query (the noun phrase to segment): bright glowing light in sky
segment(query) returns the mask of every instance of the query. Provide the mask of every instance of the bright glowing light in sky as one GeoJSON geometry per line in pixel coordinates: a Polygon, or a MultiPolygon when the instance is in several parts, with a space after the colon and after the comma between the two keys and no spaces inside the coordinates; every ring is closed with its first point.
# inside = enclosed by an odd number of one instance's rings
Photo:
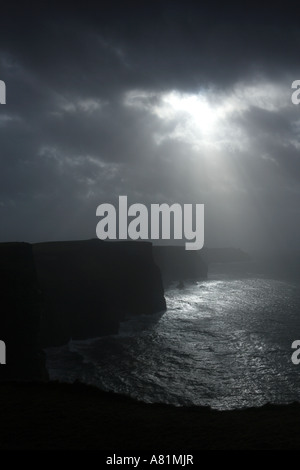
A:
{"type": "Polygon", "coordinates": [[[174,122],[173,130],[169,134],[160,133],[155,136],[158,144],[167,138],[175,139],[186,142],[196,147],[201,146],[219,148],[232,140],[237,135],[233,136],[233,129],[229,127],[227,118],[239,109],[238,103],[231,99],[225,99],[220,96],[218,100],[212,93],[185,94],[173,91],[162,96],[159,104],[154,106],[152,112],[167,122],[174,122]]]}
{"type": "MultiPolygon", "coordinates": [[[[214,125],[215,125],[222,114],[221,107],[215,107],[210,104],[205,96],[201,95],[183,95],[173,92],[164,97],[162,101],[162,107],[170,107],[170,113],[181,113],[185,114],[185,119],[193,122],[189,123],[198,127],[202,134],[207,134],[213,132],[214,125]]],[[[163,114],[165,111],[158,111],[158,114],[163,114]]]]}
{"type": "Polygon", "coordinates": [[[124,105],[145,110],[161,119],[165,125],[155,133],[154,138],[158,145],[166,139],[173,139],[188,143],[196,148],[212,148],[220,150],[229,148],[246,149],[251,147],[247,130],[238,124],[239,118],[248,111],[254,108],[258,108],[267,112],[276,112],[290,104],[289,89],[285,89],[282,85],[259,82],[246,84],[241,83],[225,93],[220,90],[207,89],[196,93],[184,93],[174,90],[161,94],[135,90],[126,93],[124,105]]]}

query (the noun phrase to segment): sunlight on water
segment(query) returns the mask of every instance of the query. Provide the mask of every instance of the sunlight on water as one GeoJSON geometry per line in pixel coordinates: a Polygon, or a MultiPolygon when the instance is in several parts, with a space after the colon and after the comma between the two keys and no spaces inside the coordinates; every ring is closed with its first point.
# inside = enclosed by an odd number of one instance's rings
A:
{"type": "Polygon", "coordinates": [[[190,284],[181,290],[170,288],[166,293],[168,309],[167,313],[134,318],[122,324],[120,334],[86,341],[73,342],[61,348],[48,348],[47,353],[51,378],[72,381],[78,379],[95,384],[101,388],[127,394],[148,402],[164,402],[178,405],[191,404],[206,405],[221,409],[258,406],[268,402],[285,403],[300,399],[300,371],[291,361],[291,343],[300,336],[300,292],[296,283],[261,278],[226,279],[220,278],[190,284]]]}

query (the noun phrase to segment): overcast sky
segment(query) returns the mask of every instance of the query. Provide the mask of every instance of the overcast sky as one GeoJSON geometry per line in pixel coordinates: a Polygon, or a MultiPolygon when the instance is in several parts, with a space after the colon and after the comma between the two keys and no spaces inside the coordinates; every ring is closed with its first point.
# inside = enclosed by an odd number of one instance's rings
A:
{"type": "Polygon", "coordinates": [[[26,7],[11,2],[5,8],[1,5],[0,51],[0,79],[5,81],[7,89],[7,104],[0,107],[0,241],[37,241],[90,238],[96,237],[96,207],[103,202],[117,203],[118,195],[127,195],[130,203],[205,203],[205,246],[234,246],[247,250],[270,247],[297,248],[300,235],[300,140],[300,107],[291,103],[291,82],[300,78],[300,34],[298,18],[293,8],[256,6],[248,9],[244,3],[220,6],[213,2],[122,2],[85,2],[79,7],[67,7],[26,2],[26,7]]]}

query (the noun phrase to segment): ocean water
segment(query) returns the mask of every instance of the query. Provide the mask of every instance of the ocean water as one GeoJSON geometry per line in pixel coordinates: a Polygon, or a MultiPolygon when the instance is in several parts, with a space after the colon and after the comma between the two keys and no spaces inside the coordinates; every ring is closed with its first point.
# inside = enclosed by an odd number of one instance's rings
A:
{"type": "Polygon", "coordinates": [[[208,280],[188,283],[181,290],[172,285],[166,292],[168,310],[163,314],[136,317],[121,324],[120,334],[84,341],[71,341],[63,347],[47,349],[47,364],[51,379],[72,382],[77,379],[95,385],[104,390],[110,390],[131,396],[146,402],[162,402],[177,405],[205,405],[217,409],[229,409],[259,406],[268,403],[287,403],[300,400],[300,365],[294,365],[291,360],[293,351],[291,347],[293,341],[300,338],[300,290],[299,279],[273,279],[261,274],[245,273],[229,273],[215,268],[209,275],[208,280]]]}

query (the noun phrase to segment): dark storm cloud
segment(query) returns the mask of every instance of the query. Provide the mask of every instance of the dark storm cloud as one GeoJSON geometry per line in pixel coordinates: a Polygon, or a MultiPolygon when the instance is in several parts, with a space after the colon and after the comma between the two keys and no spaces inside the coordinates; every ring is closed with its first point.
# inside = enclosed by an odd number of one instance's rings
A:
{"type": "MultiPolygon", "coordinates": [[[[248,9],[240,3],[218,5],[213,2],[164,2],[114,2],[84,3],[81,7],[50,3],[11,4],[3,9],[0,36],[0,78],[7,83],[7,105],[0,107],[0,194],[1,240],[10,239],[41,240],[46,239],[90,237],[95,235],[95,211],[98,204],[105,201],[116,201],[119,194],[126,194],[135,202],[204,202],[207,206],[207,232],[212,243],[230,243],[233,227],[235,235],[231,242],[250,247],[254,226],[259,227],[275,205],[280,208],[281,215],[273,215],[274,224],[287,219],[288,210],[296,208],[300,171],[298,152],[297,108],[290,103],[290,81],[296,79],[300,38],[296,15],[288,8],[256,6],[248,9]],[[277,106],[274,97],[274,107],[250,101],[227,118],[228,132],[236,133],[236,142],[231,141],[221,148],[208,148],[202,143],[189,141],[187,137],[173,137],[181,124],[186,122],[185,114],[164,118],[157,112],[165,93],[175,90],[190,94],[215,90],[215,103],[234,95],[237,84],[260,86],[261,82],[273,84],[286,91],[287,106],[277,106]],[[135,100],[128,101],[128,93],[139,89],[143,93],[135,100]],[[228,233],[227,240],[219,234],[228,233]]],[[[285,229],[298,235],[298,224],[293,217],[285,229]]]]}
{"type": "Polygon", "coordinates": [[[32,69],[44,81],[82,92],[85,87],[91,87],[91,93],[118,89],[144,85],[153,88],[198,88],[206,79],[223,86],[256,70],[266,73],[282,72],[287,67],[296,71],[299,46],[298,22],[293,10],[274,6],[265,8],[261,5],[248,8],[240,3],[219,5],[205,2],[173,2],[112,2],[86,3],[82,6],[65,7],[61,4],[41,8],[38,3],[12,9],[6,16],[6,21],[1,30],[1,45],[4,50],[8,50],[28,68],[32,69]]]}

